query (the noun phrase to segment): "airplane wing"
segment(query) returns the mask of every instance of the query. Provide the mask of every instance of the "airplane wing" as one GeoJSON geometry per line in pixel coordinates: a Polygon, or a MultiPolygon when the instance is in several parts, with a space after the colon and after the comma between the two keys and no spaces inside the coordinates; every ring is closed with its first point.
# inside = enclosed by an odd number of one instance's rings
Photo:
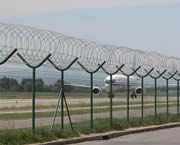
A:
{"type": "Polygon", "coordinates": [[[90,86],[89,85],[85,85],[75,84],[71,84],[65,83],[64,86],[72,86],[79,87],[90,88],[90,86]]]}

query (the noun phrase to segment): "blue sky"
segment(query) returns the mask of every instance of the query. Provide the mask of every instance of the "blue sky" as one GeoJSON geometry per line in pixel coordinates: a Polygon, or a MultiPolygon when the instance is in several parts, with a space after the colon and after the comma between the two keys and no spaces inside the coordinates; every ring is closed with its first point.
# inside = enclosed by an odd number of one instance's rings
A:
{"type": "Polygon", "coordinates": [[[44,4],[39,0],[33,3],[33,0],[31,4],[26,4],[20,0],[15,0],[17,2],[9,6],[8,1],[3,3],[5,4],[0,6],[0,21],[8,23],[23,24],[56,31],[85,39],[99,41],[118,46],[127,46],[131,48],[140,49],[148,51],[153,51],[161,53],[165,55],[180,57],[180,0],[154,0],[150,1],[144,0],[125,0],[127,1],[119,0],[120,1],[114,0],[99,0],[98,2],[94,0],[84,0],[76,0],[76,2],[71,0],[51,0],[51,4],[49,0],[44,0],[44,4]],[[94,4],[90,3],[93,1],[94,4]]]}

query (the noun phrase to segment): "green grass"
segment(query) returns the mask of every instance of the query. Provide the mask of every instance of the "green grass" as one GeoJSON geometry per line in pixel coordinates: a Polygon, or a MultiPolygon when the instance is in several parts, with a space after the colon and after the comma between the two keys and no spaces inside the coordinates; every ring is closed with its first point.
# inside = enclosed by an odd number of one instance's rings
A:
{"type": "MultiPolygon", "coordinates": [[[[0,95],[0,99],[32,99],[32,93],[30,92],[2,92],[0,95]]],[[[53,93],[36,92],[36,98],[39,99],[54,99],[58,98],[59,94],[60,93],[55,93],[51,92],[53,93]]],[[[80,93],[72,92],[68,92],[64,94],[66,95],[67,99],[68,97],[73,98],[90,98],[90,93],[86,92],[88,93],[80,93]]],[[[108,96],[106,95],[103,95],[99,96],[93,96],[96,98],[105,98],[108,96]]],[[[125,95],[121,95],[122,98],[122,96],[125,97],[125,95]]]]}
{"type": "Polygon", "coordinates": [[[112,128],[109,127],[109,120],[108,118],[102,119],[98,119],[94,120],[94,127],[92,130],[90,127],[90,123],[89,121],[85,121],[73,124],[74,126],[74,131],[71,129],[69,125],[65,125],[64,131],[63,129],[62,131],[59,125],[55,126],[52,132],[51,133],[49,129],[50,127],[49,126],[37,128],[35,134],[33,134],[31,129],[8,129],[0,130],[0,145],[19,145],[36,143],[40,143],[55,140],[59,138],[68,138],[77,137],[83,134],[101,133],[116,130],[124,130],[128,128],[139,127],[143,126],[156,125],[163,124],[171,122],[180,122],[180,118],[176,115],[169,114],[168,118],[165,114],[159,114],[156,119],[152,116],[144,117],[144,119],[143,120],[139,118],[131,118],[129,122],[125,119],[113,119],[112,126],[112,128]]]}
{"type": "MultiPolygon", "coordinates": [[[[0,95],[0,99],[31,99],[32,97],[32,93],[30,92],[5,92],[1,94],[0,95]]],[[[36,97],[40,99],[43,98],[43,99],[46,98],[50,98],[48,99],[52,98],[55,99],[53,98],[57,98],[58,94],[59,93],[36,93],[36,97]]]]}
{"type": "MultiPolygon", "coordinates": [[[[25,110],[23,111],[27,110],[26,111],[28,110],[32,110],[32,106],[27,106],[17,107],[13,106],[11,107],[4,107],[0,108],[0,111],[14,111],[18,110],[16,111],[21,110],[25,110]]],[[[53,109],[57,108],[56,107],[56,105],[36,105],[36,110],[40,110],[52,108],[53,109]]]]}
{"type": "MultiPolygon", "coordinates": [[[[32,118],[32,113],[13,113],[11,114],[0,114],[0,120],[19,120],[28,119],[32,118]]],[[[50,111],[51,112],[37,112],[36,114],[36,118],[45,118],[52,117],[54,116],[54,112],[50,111]]],[[[70,113],[71,115],[88,114],[90,113],[90,109],[79,109],[77,110],[70,110],[70,113]]],[[[98,108],[94,109],[93,113],[104,113],[109,112],[109,107],[105,107],[107,108],[98,108]]],[[[113,108],[113,112],[119,111],[126,110],[126,107],[116,107],[118,108],[113,108]]],[[[130,109],[136,110],[140,110],[141,108],[141,106],[137,106],[135,107],[130,107],[130,109]]],[[[155,106],[153,105],[149,105],[151,106],[144,106],[144,109],[150,109],[155,106]]],[[[167,107],[166,106],[166,104],[160,104],[162,105],[158,105],[157,108],[167,107]]],[[[171,107],[175,106],[175,104],[170,104],[169,107],[171,107]]],[[[64,113],[65,117],[67,114],[66,110],[64,113]]],[[[60,111],[57,116],[60,116],[61,115],[60,111]]]]}
{"type": "MultiPolygon", "coordinates": [[[[69,129],[65,129],[64,131],[60,129],[61,130],[55,130],[52,132],[50,132],[48,127],[41,127],[36,129],[36,133],[34,134],[33,134],[31,129],[16,129],[0,130],[0,145],[19,145],[35,143],[40,142],[45,142],[57,139],[58,138],[67,138],[80,136],[75,132],[73,132],[73,131],[69,129]]],[[[59,126],[58,128],[60,128],[59,126]]]]}
{"type": "MultiPolygon", "coordinates": [[[[4,107],[0,108],[0,111],[5,111],[10,110],[8,111],[13,110],[11,111],[18,110],[31,110],[32,108],[32,106],[28,106],[18,107],[13,106],[11,107],[4,107]]],[[[50,109],[55,109],[56,107],[56,105],[36,105],[36,109],[38,110],[47,109],[52,108],[50,109]]],[[[80,103],[78,104],[70,104],[67,106],[73,108],[82,107],[90,107],[90,103],[80,103]]],[[[94,107],[103,106],[108,106],[109,104],[109,102],[101,102],[99,103],[94,103],[94,107]]],[[[113,104],[114,106],[121,105],[125,105],[128,103],[124,102],[114,102],[113,104]]],[[[149,101],[143,103],[146,104],[150,104],[155,102],[149,101]]],[[[142,102],[131,102],[131,104],[139,104],[142,102]]],[[[160,102],[157,103],[166,103],[162,101],[160,102]]],[[[169,103],[171,103],[170,101],[169,103]]]]}
{"type": "MultiPolygon", "coordinates": [[[[20,110],[32,110],[32,106],[27,106],[17,107],[14,106],[10,107],[4,107],[0,108],[0,111],[8,111],[6,110],[10,111],[13,110],[11,111],[20,110]]],[[[56,107],[56,105],[36,105],[36,110],[51,109],[55,109],[56,107]]],[[[71,108],[86,107],[90,107],[90,103],[80,103],[78,104],[70,104],[67,106],[71,108]]],[[[102,102],[98,103],[94,103],[93,107],[94,105],[94,107],[103,106],[109,106],[109,102],[102,102]]],[[[128,104],[125,102],[113,102],[113,106],[124,105],[128,104]]],[[[151,101],[148,101],[144,102],[144,104],[152,104],[155,102],[151,101]]],[[[130,102],[130,104],[141,104],[141,102],[130,102]]],[[[166,103],[166,101],[160,101],[157,103],[166,103]]],[[[169,101],[169,103],[175,103],[175,101],[169,101]]]]}
{"type": "MultiPolygon", "coordinates": [[[[0,97],[0,99],[31,99],[32,97],[32,93],[30,92],[1,92],[0,97]]],[[[39,99],[54,99],[58,98],[59,94],[60,93],[52,92],[48,93],[44,92],[36,92],[36,98],[39,99]]],[[[90,98],[90,94],[89,92],[83,93],[71,92],[65,92],[66,97],[69,98],[67,97],[74,98],[90,98]]],[[[115,93],[115,97],[118,98],[126,98],[127,96],[127,94],[123,92],[119,93],[115,93]]],[[[94,98],[107,98],[107,94],[105,92],[103,95],[97,96],[94,95],[94,98]]],[[[158,96],[160,97],[165,96],[163,97],[167,96],[163,93],[159,93],[158,96]]],[[[144,96],[154,96],[154,94],[148,93],[149,94],[144,94],[144,96]]],[[[176,94],[169,94],[169,97],[176,97],[176,94]]]]}

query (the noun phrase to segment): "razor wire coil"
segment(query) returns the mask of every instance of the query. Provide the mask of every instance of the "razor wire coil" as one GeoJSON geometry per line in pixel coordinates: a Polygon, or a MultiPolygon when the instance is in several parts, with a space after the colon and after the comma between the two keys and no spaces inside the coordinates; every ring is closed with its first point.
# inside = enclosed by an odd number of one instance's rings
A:
{"type": "MultiPolygon", "coordinates": [[[[39,29],[32,27],[20,25],[0,23],[0,55],[2,59],[10,53],[14,48],[17,48],[19,53],[32,65],[36,64],[49,54],[52,54],[50,58],[55,64],[59,67],[67,66],[74,58],[78,57],[78,61],[82,63],[87,68],[91,70],[95,69],[100,64],[104,61],[106,62],[104,68],[112,72],[116,70],[116,66],[120,66],[125,63],[124,71],[129,72],[133,70],[130,68],[136,68],[141,65],[140,73],[144,73],[144,69],[149,69],[154,68],[155,70],[162,71],[166,69],[169,72],[174,72],[180,69],[180,59],[175,57],[170,57],[164,56],[158,53],[152,52],[147,52],[140,50],[133,49],[126,47],[118,47],[111,45],[109,45],[99,42],[85,40],[65,35],[64,34],[52,31],[39,29]]],[[[17,63],[23,63],[15,54],[9,61],[17,63]]],[[[71,67],[74,69],[81,69],[81,67],[76,63],[71,67]]],[[[51,66],[51,64],[46,61],[45,65],[51,66]]],[[[154,70],[153,73],[157,73],[154,70]]]]}

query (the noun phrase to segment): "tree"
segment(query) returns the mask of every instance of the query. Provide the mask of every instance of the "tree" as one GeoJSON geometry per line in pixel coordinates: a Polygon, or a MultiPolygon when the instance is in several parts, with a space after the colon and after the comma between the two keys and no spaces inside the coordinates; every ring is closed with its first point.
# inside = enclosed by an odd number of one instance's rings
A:
{"type": "Polygon", "coordinates": [[[25,78],[21,81],[21,85],[24,92],[28,92],[32,91],[32,79],[29,79],[25,78]]]}
{"type": "Polygon", "coordinates": [[[32,91],[32,82],[28,81],[23,85],[24,89],[24,92],[28,92],[32,91]]]}
{"type": "Polygon", "coordinates": [[[2,88],[6,90],[9,89],[9,78],[3,77],[0,81],[0,88],[2,88]]]}
{"type": "Polygon", "coordinates": [[[44,85],[45,87],[44,81],[42,79],[38,79],[37,81],[36,79],[36,91],[41,92],[44,90],[44,85]]]}
{"type": "MultiPolygon", "coordinates": [[[[25,91],[29,91],[27,92],[32,91],[32,79],[23,79],[21,82],[21,86],[23,86],[23,90],[25,91]]],[[[43,80],[41,79],[37,79],[36,82],[36,87],[35,85],[36,91],[42,92],[44,89],[44,85],[45,85],[43,80]]]]}
{"type": "MultiPolygon", "coordinates": [[[[54,84],[52,88],[52,91],[56,92],[60,92],[59,91],[61,87],[61,80],[57,80],[54,84]]],[[[67,91],[71,91],[71,85],[65,82],[64,83],[69,85],[64,85],[64,90],[67,91]]]]}
{"type": "Polygon", "coordinates": [[[54,89],[52,91],[56,92],[60,92],[59,91],[61,87],[61,80],[57,80],[54,84],[52,89],[54,89]]]}
{"type": "Polygon", "coordinates": [[[18,80],[12,79],[10,79],[9,81],[9,85],[10,89],[9,87],[10,91],[17,91],[19,84],[17,81],[18,80]]]}
{"type": "Polygon", "coordinates": [[[8,91],[16,91],[18,88],[19,82],[18,84],[17,80],[10,78],[12,79],[4,77],[1,79],[0,80],[0,86],[1,90],[8,91]]]}

